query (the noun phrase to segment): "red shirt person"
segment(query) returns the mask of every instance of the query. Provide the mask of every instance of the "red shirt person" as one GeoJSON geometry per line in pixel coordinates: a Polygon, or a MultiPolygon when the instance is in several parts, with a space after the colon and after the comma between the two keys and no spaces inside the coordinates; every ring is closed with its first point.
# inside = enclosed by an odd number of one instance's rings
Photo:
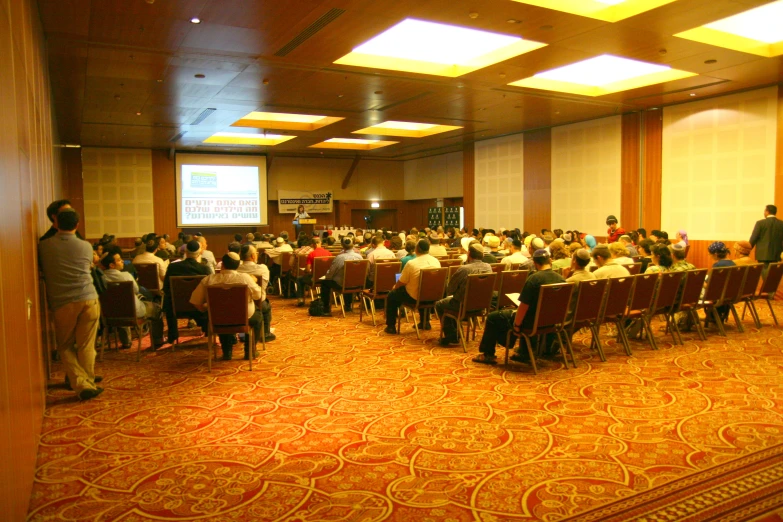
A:
{"type": "Polygon", "coordinates": [[[619,226],[617,218],[613,215],[609,215],[606,220],[606,223],[608,227],[607,234],[608,238],[607,243],[617,242],[622,235],[626,234],[625,230],[619,226]]]}

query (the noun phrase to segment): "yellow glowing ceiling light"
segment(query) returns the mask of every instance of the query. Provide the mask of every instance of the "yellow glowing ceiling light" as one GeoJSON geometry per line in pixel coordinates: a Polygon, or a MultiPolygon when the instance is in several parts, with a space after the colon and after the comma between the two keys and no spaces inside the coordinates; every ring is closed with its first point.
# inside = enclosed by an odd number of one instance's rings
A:
{"type": "Polygon", "coordinates": [[[232,126],[239,127],[244,127],[304,131],[310,131],[319,129],[336,122],[345,119],[341,117],[330,117],[318,115],[310,115],[266,112],[261,112],[253,111],[232,124],[232,126]]]}
{"type": "Polygon", "coordinates": [[[388,141],[365,139],[334,138],[309,146],[315,148],[345,149],[356,150],[371,150],[399,143],[395,141],[388,141]]]}
{"type": "Polygon", "coordinates": [[[354,134],[368,134],[420,138],[463,128],[456,126],[395,121],[387,121],[357,131],[353,131],[354,134]]]}
{"type": "Polygon", "coordinates": [[[334,62],[338,64],[452,77],[457,77],[545,46],[546,44],[523,39],[519,37],[413,19],[406,19],[356,48],[350,53],[334,62]]]}
{"type": "Polygon", "coordinates": [[[610,55],[603,55],[555,69],[537,74],[531,77],[510,83],[509,85],[530,88],[576,94],[594,97],[694,76],[697,74],[671,68],[667,66],[652,64],[610,55]]]}
{"type": "Polygon", "coordinates": [[[518,2],[592,18],[608,22],[615,22],[625,19],[670,3],[677,0],[513,0],[518,2]]]}
{"type": "Polygon", "coordinates": [[[783,54],[783,0],[780,0],[689,30],[674,35],[678,37],[716,46],[766,57],[773,57],[783,54]]]}
{"type": "Polygon", "coordinates": [[[240,133],[226,132],[217,132],[202,142],[205,143],[214,143],[221,144],[244,145],[267,146],[273,146],[295,138],[296,136],[265,134],[267,135],[259,134],[240,133]]]}

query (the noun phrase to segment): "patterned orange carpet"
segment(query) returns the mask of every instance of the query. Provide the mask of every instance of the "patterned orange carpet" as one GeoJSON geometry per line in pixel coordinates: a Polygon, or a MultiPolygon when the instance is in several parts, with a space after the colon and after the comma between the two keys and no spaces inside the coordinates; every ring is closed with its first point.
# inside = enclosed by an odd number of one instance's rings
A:
{"type": "Polygon", "coordinates": [[[470,362],[478,346],[473,341],[468,351],[437,347],[437,320],[421,342],[404,322],[402,337],[388,336],[355,313],[339,318],[311,318],[292,301],[274,300],[275,340],[250,371],[238,348],[233,362],[216,362],[208,374],[204,339],[191,339],[177,350],[145,351],[139,364],[134,353],[110,352],[98,366],[106,392],[96,400],[81,402],[60,386],[50,388],[28,520],[106,521],[199,520],[222,521],[388,521],[649,520],[779,520],[783,503],[783,330],[771,327],[770,314],[762,312],[763,329],[757,331],[748,320],[745,335],[730,327],[727,339],[711,332],[706,343],[687,333],[685,346],[673,346],[660,330],[657,353],[641,342],[633,342],[634,356],[629,358],[604,331],[608,362],[602,364],[584,336],[577,336],[578,368],[566,370],[559,361],[541,361],[538,377],[523,365],[488,367],[470,362]]]}

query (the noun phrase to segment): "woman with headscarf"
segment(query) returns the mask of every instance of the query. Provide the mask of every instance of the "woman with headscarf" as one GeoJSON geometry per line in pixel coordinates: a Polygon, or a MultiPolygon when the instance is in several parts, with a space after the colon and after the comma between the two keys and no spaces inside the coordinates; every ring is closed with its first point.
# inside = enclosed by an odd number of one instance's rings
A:
{"type": "Polygon", "coordinates": [[[595,238],[593,238],[595,237],[589,234],[585,236],[584,240],[588,250],[591,251],[595,247],[597,243],[595,238]]]}
{"type": "Polygon", "coordinates": [[[677,244],[679,244],[683,246],[683,248],[687,247],[689,243],[688,238],[687,232],[683,229],[682,229],[677,232],[676,238],[677,240],[677,244]]]}
{"type": "Polygon", "coordinates": [[[733,244],[734,258],[733,260],[736,265],[742,266],[747,265],[754,264],[753,260],[749,256],[752,249],[752,245],[747,241],[738,241],[733,244]]]}

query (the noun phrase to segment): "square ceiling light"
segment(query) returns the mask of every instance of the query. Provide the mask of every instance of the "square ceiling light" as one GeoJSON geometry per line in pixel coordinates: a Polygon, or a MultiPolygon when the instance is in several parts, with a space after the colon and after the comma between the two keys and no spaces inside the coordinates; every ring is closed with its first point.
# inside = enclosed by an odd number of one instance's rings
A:
{"type": "Polygon", "coordinates": [[[297,136],[266,134],[235,133],[231,132],[217,132],[202,142],[205,143],[239,145],[268,146],[273,146],[295,138],[297,136]]]}
{"type": "Polygon", "coordinates": [[[676,0],[513,0],[518,2],[568,13],[592,18],[608,22],[616,22],[670,3],[676,0]]]}
{"type": "Polygon", "coordinates": [[[694,76],[696,74],[662,65],[654,64],[608,55],[602,55],[538,74],[512,83],[508,85],[589,96],[599,96],[694,76]]]}
{"type": "Polygon", "coordinates": [[[712,45],[766,57],[771,57],[783,55],[783,0],[779,0],[690,30],[675,34],[678,37],[712,45]]]}
{"type": "Polygon", "coordinates": [[[315,148],[339,149],[360,150],[367,151],[399,143],[395,141],[388,141],[364,139],[333,138],[310,146],[310,147],[315,148]]]}
{"type": "Polygon", "coordinates": [[[366,134],[396,136],[405,137],[420,138],[464,128],[460,126],[456,126],[395,121],[387,121],[357,131],[353,131],[354,134],[366,134]]]}
{"type": "Polygon", "coordinates": [[[344,119],[341,117],[331,117],[316,115],[311,115],[280,113],[254,111],[246,115],[232,124],[232,126],[239,127],[245,127],[302,131],[313,131],[344,119]]]}
{"type": "Polygon", "coordinates": [[[545,46],[545,44],[524,39],[520,37],[413,19],[406,19],[356,48],[350,53],[337,60],[336,64],[409,72],[450,77],[457,77],[545,46]]]}

